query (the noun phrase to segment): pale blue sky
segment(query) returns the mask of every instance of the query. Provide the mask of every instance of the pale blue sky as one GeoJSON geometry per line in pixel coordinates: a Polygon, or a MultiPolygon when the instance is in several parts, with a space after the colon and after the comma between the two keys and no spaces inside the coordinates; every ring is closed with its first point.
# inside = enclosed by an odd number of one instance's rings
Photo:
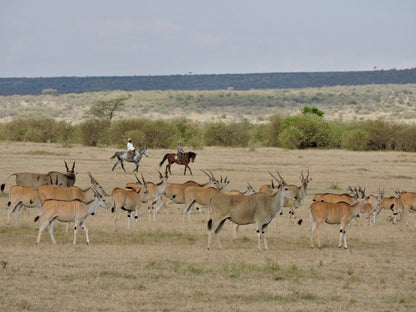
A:
{"type": "Polygon", "coordinates": [[[206,74],[277,72],[348,71],[416,67],[416,0],[411,0],[252,0],[212,0],[208,1],[188,0],[113,0],[73,0],[69,1],[51,0],[0,0],[0,77],[110,76],[139,75],[206,74]]]}

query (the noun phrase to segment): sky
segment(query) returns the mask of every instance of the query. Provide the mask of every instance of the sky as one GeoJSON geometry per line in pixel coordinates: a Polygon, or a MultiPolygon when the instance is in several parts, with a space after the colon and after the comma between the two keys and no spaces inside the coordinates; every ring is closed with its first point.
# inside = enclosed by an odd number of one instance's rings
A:
{"type": "Polygon", "coordinates": [[[416,68],[416,0],[408,0],[203,0],[0,0],[0,77],[129,76],[203,74],[222,74],[290,72],[357,71],[380,69],[416,68]]]}

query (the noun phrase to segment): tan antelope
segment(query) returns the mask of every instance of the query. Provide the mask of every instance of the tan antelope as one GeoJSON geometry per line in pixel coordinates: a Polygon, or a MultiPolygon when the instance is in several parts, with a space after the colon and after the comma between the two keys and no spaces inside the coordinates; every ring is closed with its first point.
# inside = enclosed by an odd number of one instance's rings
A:
{"type": "Polygon", "coordinates": [[[17,222],[16,213],[18,211],[24,206],[25,207],[32,208],[36,207],[41,208],[41,203],[38,197],[36,189],[37,188],[15,185],[10,188],[9,195],[8,208],[7,223],[9,226],[10,220],[10,214],[13,213],[15,221],[17,222]]]}
{"type": "MultiPolygon", "coordinates": [[[[396,203],[399,195],[396,191],[396,195],[395,196],[385,197],[382,198],[380,205],[379,205],[374,213],[374,215],[378,217],[381,211],[381,210],[385,209],[386,210],[392,210],[392,205],[393,207],[396,203]]],[[[393,215],[393,224],[396,224],[397,215],[393,215]]]]}
{"type": "Polygon", "coordinates": [[[265,232],[268,225],[276,215],[280,213],[286,198],[295,199],[290,190],[281,183],[281,187],[274,195],[268,195],[260,192],[249,196],[241,195],[229,195],[222,193],[218,193],[213,196],[210,203],[210,208],[211,218],[208,222],[207,226],[209,231],[207,248],[211,249],[212,234],[215,234],[219,249],[223,249],[219,239],[219,234],[225,221],[229,220],[239,225],[256,224],[256,229],[258,240],[258,249],[261,250],[261,240],[263,237],[264,250],[268,249],[265,232]]]}
{"type": "MultiPolygon", "coordinates": [[[[160,182],[156,184],[152,182],[146,182],[142,174],[143,183],[146,184],[148,193],[147,195],[142,197],[142,203],[147,204],[149,222],[150,220],[150,215],[152,211],[154,221],[156,221],[155,204],[166,192],[167,183],[168,179],[168,175],[163,176],[159,171],[160,182]]],[[[140,181],[136,174],[137,183],[129,183],[126,185],[126,189],[132,189],[137,192],[140,187],[140,181]]]]}
{"type": "MultiPolygon", "coordinates": [[[[24,172],[10,174],[9,178],[16,175],[16,185],[31,187],[35,187],[46,184],[53,185],[57,185],[66,187],[74,185],[76,177],[74,169],[75,167],[75,161],[73,164],[72,169],[69,169],[65,160],[66,173],[63,173],[55,171],[48,172],[47,174],[43,174],[24,172]]],[[[4,189],[4,183],[1,188],[4,189]]]]}
{"type": "Polygon", "coordinates": [[[347,249],[346,228],[354,218],[358,216],[363,205],[368,201],[368,197],[365,197],[364,189],[359,195],[357,200],[358,201],[351,205],[345,202],[332,203],[320,201],[314,202],[309,207],[311,215],[312,225],[310,243],[311,247],[314,248],[313,239],[317,240],[318,247],[321,248],[321,245],[319,237],[319,230],[323,222],[330,224],[340,224],[339,242],[338,247],[341,247],[343,238],[344,242],[344,248],[347,249]]]}
{"type": "Polygon", "coordinates": [[[112,212],[115,213],[115,229],[118,230],[117,224],[119,215],[122,210],[127,211],[128,222],[127,225],[128,230],[130,225],[131,219],[131,213],[134,212],[135,216],[135,223],[137,229],[138,217],[138,213],[145,196],[147,196],[148,190],[145,182],[137,191],[130,189],[118,188],[114,188],[111,193],[112,205],[112,212]]]}
{"type": "Polygon", "coordinates": [[[184,183],[167,183],[165,193],[166,194],[161,196],[161,200],[155,209],[156,215],[162,207],[165,207],[166,215],[167,217],[167,209],[170,202],[172,201],[177,204],[185,204],[185,195],[184,193],[186,188],[190,186],[210,187],[219,188],[220,184],[213,174],[209,174],[204,170],[200,170],[209,177],[208,183],[200,184],[194,181],[188,181],[184,183]]]}
{"type": "MultiPolygon", "coordinates": [[[[208,187],[210,188],[195,186],[191,186],[187,187],[184,191],[186,206],[185,212],[188,217],[188,221],[191,222],[190,216],[192,207],[196,204],[207,207],[208,206],[213,195],[217,194],[219,192],[225,193],[226,188],[230,182],[226,177],[223,182],[222,176],[218,188],[208,187]]],[[[201,215],[202,221],[204,218],[202,210],[199,206],[197,209],[201,215]]]]}
{"type": "Polygon", "coordinates": [[[53,234],[53,228],[55,220],[63,222],[74,222],[74,235],[73,244],[76,245],[76,236],[78,225],[84,230],[86,237],[86,243],[89,244],[88,230],[85,225],[85,221],[88,216],[95,213],[96,209],[100,206],[106,209],[109,209],[104,199],[97,193],[95,193],[95,197],[90,203],[84,203],[78,200],[69,201],[51,200],[47,200],[43,203],[41,214],[35,217],[34,222],[41,219],[41,223],[36,243],[39,244],[43,230],[49,225],[49,232],[53,243],[56,244],[53,234]]]}
{"type": "Polygon", "coordinates": [[[318,193],[314,195],[313,201],[323,201],[333,203],[341,202],[342,201],[351,204],[357,202],[358,198],[358,193],[360,190],[353,189],[350,185],[348,188],[348,193],[336,194],[338,193],[318,193]]]}
{"type": "Polygon", "coordinates": [[[362,214],[366,217],[367,223],[370,227],[373,222],[373,225],[375,225],[375,213],[377,209],[380,205],[382,201],[384,193],[380,193],[378,196],[370,195],[368,196],[368,200],[362,207],[360,213],[362,214]]]}
{"type": "MultiPolygon", "coordinates": [[[[296,200],[286,199],[284,203],[284,207],[289,208],[289,224],[292,216],[296,219],[295,210],[296,209],[300,207],[302,202],[306,196],[307,189],[308,185],[312,180],[312,178],[309,178],[309,169],[306,177],[304,177],[303,170],[301,172],[301,176],[299,176],[301,182],[300,186],[288,184],[284,180],[279,173],[280,172],[276,172],[279,176],[285,186],[289,187],[292,193],[296,198],[296,200]]],[[[299,226],[303,222],[301,218],[298,222],[299,226]]]]}
{"type": "MultiPolygon", "coordinates": [[[[415,192],[411,192],[401,191],[403,192],[396,191],[396,196],[398,205],[401,210],[401,216],[399,221],[403,220],[404,223],[406,227],[408,226],[408,222],[407,217],[409,212],[415,212],[416,210],[416,194],[415,192]]],[[[415,227],[416,225],[416,219],[415,221],[415,227]]]]}
{"type": "Polygon", "coordinates": [[[251,187],[250,183],[247,183],[247,190],[243,191],[244,192],[237,190],[226,191],[223,193],[230,195],[251,195],[255,193],[256,192],[252,186],[251,187]]]}

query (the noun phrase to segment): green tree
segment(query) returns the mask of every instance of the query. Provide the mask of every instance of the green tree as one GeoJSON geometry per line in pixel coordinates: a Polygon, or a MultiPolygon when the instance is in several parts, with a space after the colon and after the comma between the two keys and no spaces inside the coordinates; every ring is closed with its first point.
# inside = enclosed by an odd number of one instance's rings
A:
{"type": "Polygon", "coordinates": [[[125,101],[129,98],[127,97],[119,97],[113,99],[96,101],[86,113],[86,116],[90,118],[108,119],[110,122],[114,116],[115,112],[121,110],[125,104],[125,101]]]}
{"type": "Polygon", "coordinates": [[[318,108],[305,106],[302,111],[302,112],[304,115],[307,114],[313,114],[317,115],[321,117],[324,115],[324,112],[318,109],[318,108]]]}

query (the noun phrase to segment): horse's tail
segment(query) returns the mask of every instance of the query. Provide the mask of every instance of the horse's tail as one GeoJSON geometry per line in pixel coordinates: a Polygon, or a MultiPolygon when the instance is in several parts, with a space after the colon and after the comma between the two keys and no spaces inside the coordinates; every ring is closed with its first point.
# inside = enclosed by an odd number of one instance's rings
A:
{"type": "Polygon", "coordinates": [[[117,151],[116,153],[109,159],[114,159],[117,155],[117,151]]]}
{"type": "Polygon", "coordinates": [[[168,153],[166,154],[165,155],[161,162],[160,161],[159,167],[161,167],[162,166],[164,162],[167,158],[169,154],[168,153]]]}

